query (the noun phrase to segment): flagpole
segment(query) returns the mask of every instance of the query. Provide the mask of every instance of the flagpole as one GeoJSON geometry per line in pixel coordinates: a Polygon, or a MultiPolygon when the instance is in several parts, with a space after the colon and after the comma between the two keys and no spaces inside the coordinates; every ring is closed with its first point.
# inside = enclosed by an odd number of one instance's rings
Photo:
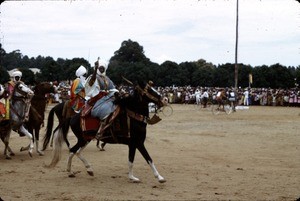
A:
{"type": "Polygon", "coordinates": [[[236,91],[238,87],[238,16],[239,8],[238,10],[239,6],[239,0],[237,0],[236,9],[236,36],[235,51],[235,87],[236,91]]]}

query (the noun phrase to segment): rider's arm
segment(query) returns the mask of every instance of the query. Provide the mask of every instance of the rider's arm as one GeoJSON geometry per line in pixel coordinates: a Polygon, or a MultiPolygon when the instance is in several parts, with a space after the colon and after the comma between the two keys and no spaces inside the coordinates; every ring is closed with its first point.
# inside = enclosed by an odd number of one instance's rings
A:
{"type": "Polygon", "coordinates": [[[93,85],[95,81],[98,68],[98,65],[96,65],[97,61],[95,64],[95,69],[91,78],[88,83],[91,87],[93,85]]]}

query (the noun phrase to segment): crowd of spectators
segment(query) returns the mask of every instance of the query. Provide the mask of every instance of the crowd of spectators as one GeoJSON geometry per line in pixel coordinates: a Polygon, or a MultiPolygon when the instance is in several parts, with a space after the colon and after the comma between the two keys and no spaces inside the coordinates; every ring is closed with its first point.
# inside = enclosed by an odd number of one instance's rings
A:
{"type": "MultiPolygon", "coordinates": [[[[300,88],[284,89],[258,88],[238,88],[237,92],[238,96],[238,105],[250,105],[273,106],[283,106],[300,107],[300,88]]],[[[168,97],[169,103],[190,104],[194,104],[197,96],[201,96],[206,89],[212,101],[216,96],[217,92],[222,88],[216,87],[189,87],[191,86],[183,87],[176,87],[170,86],[172,87],[158,87],[158,91],[164,96],[168,97]]],[[[226,91],[229,91],[229,88],[225,88],[226,91]]]]}
{"type": "Polygon", "coordinates": [[[70,87],[71,87],[70,83],[66,81],[61,81],[63,82],[54,82],[52,83],[55,88],[55,91],[57,92],[53,93],[47,94],[48,103],[60,103],[64,101],[69,100],[70,96],[70,87]]]}
{"type": "MultiPolygon", "coordinates": [[[[237,95],[238,93],[238,105],[250,105],[273,106],[283,106],[300,107],[300,88],[282,89],[260,88],[238,88],[237,95]]],[[[221,88],[217,87],[193,87],[189,86],[181,87],[172,86],[168,87],[156,87],[157,90],[164,96],[168,98],[168,102],[172,104],[195,104],[197,97],[201,97],[205,90],[208,92],[210,101],[213,101],[217,93],[221,88]]],[[[69,99],[70,95],[70,85],[72,84],[65,81],[59,83],[55,82],[53,83],[56,88],[57,93],[48,95],[49,102],[56,103],[64,101],[69,99]]],[[[133,89],[126,87],[122,86],[118,88],[121,91],[129,91],[133,89]]],[[[229,88],[225,88],[226,91],[229,91],[229,88]]]]}

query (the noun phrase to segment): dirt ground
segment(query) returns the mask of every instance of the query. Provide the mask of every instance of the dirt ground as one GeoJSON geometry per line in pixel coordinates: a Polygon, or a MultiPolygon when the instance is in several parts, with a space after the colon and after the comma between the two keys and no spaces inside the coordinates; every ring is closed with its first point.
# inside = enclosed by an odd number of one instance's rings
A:
{"type": "MultiPolygon", "coordinates": [[[[1,153],[0,160],[0,196],[4,201],[25,200],[39,201],[46,200],[86,200],[90,201],[97,200],[295,200],[300,197],[300,108],[282,107],[268,107],[252,106],[247,110],[239,110],[235,113],[230,115],[223,114],[213,115],[209,110],[198,110],[192,105],[172,105],[174,110],[173,115],[169,117],[162,116],[163,120],[157,124],[148,126],[148,134],[145,144],[159,172],[168,182],[160,184],[154,177],[151,170],[139,153],[137,153],[134,168],[135,175],[141,179],[141,183],[131,183],[127,176],[128,170],[127,161],[128,147],[123,145],[106,145],[106,151],[99,151],[96,147],[96,142],[92,141],[82,153],[92,165],[95,176],[89,176],[80,160],[75,157],[73,161],[73,171],[77,172],[76,178],[69,178],[66,171],[66,162],[68,154],[67,148],[64,144],[62,159],[54,169],[48,169],[43,166],[50,163],[52,156],[52,147],[47,148],[43,157],[34,153],[32,158],[25,152],[19,152],[20,147],[28,144],[28,139],[12,132],[10,144],[16,154],[12,160],[6,160],[1,153]]],[[[76,139],[70,131],[69,138],[73,145],[76,139]]],[[[43,127],[41,138],[45,132],[43,127]]],[[[3,142],[0,146],[2,154],[3,142]]]]}

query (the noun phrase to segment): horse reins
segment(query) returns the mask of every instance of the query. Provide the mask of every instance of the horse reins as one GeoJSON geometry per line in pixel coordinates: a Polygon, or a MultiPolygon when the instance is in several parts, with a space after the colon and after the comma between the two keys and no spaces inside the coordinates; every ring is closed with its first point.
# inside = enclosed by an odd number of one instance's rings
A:
{"type": "Polygon", "coordinates": [[[137,113],[130,110],[126,108],[127,115],[129,116],[129,117],[141,122],[147,123],[148,118],[149,119],[148,117],[137,113]]]}

